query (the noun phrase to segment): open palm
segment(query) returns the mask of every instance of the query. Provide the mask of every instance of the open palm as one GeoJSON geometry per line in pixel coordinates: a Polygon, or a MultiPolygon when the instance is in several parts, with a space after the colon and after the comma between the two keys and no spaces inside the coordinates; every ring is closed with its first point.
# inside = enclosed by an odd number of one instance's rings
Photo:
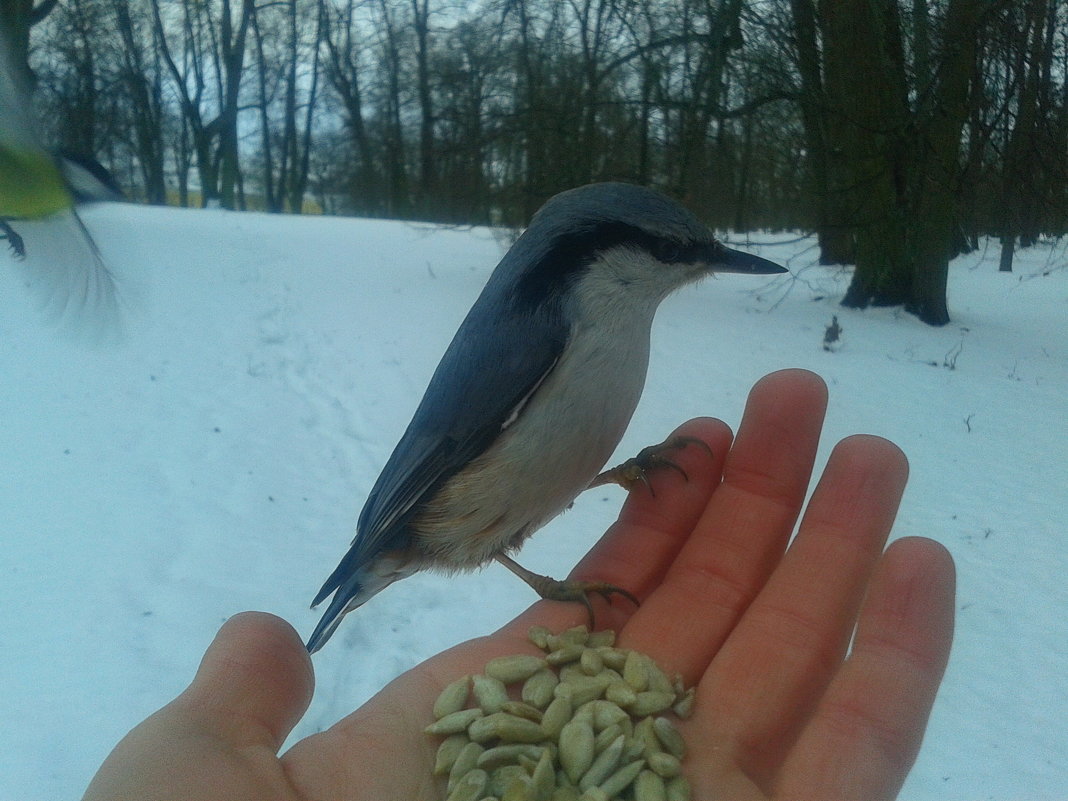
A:
{"type": "MultiPolygon", "coordinates": [[[[909,537],[884,548],[907,477],[907,462],[895,445],[876,437],[854,436],[836,445],[793,540],[789,540],[807,493],[827,399],[821,379],[800,370],[768,375],[754,387],[735,441],[724,424],[710,419],[691,420],[675,433],[705,440],[711,451],[689,447],[677,455],[689,481],[672,469],[652,475],[653,493],[640,486],[631,492],[618,521],[571,575],[627,587],[643,601],[637,611],[624,600],[597,607],[599,625],[616,629],[620,646],[645,652],[698,689],[695,714],[680,725],[690,753],[683,765],[697,798],[876,799],[895,797],[915,757],[947,658],[952,634],[954,575],[949,553],[931,540],[909,537]]],[[[328,730],[304,739],[279,758],[278,749],[311,700],[312,668],[298,636],[283,620],[261,613],[238,614],[224,625],[188,690],[132,731],[109,757],[88,790],[85,799],[362,799],[380,801],[441,798],[443,790],[431,775],[435,743],[422,733],[440,688],[462,674],[479,672],[491,657],[537,649],[526,640],[527,628],[538,623],[556,631],[586,621],[581,606],[540,601],[495,634],[453,647],[396,679],[362,707],[328,730]]]]}

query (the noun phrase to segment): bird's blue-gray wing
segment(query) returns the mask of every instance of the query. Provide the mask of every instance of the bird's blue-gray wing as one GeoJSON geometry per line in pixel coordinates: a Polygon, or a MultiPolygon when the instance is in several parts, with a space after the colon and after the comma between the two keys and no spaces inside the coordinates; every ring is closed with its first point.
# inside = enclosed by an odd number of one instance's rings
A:
{"type": "Polygon", "coordinates": [[[564,349],[569,329],[556,303],[525,304],[511,289],[491,280],[460,328],[435,371],[417,411],[371,491],[359,519],[357,533],[347,554],[320,590],[312,606],[318,604],[382,551],[405,547],[408,543],[407,522],[441,485],[491,445],[513,413],[538,386],[564,349]]]}

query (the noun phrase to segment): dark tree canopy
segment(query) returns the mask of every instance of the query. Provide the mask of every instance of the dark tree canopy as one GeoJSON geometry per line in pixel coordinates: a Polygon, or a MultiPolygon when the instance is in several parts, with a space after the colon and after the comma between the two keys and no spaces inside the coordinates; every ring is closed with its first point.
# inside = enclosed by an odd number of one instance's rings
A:
{"type": "Polygon", "coordinates": [[[0,0],[0,17],[36,76],[41,117],[54,144],[92,154],[113,171],[130,196],[144,200],[298,212],[306,210],[451,222],[521,224],[552,193],[588,181],[618,179],[653,185],[677,197],[714,226],[739,230],[807,229],[818,233],[822,262],[857,264],[847,305],[901,304],[929,323],[946,323],[945,286],[948,259],[986,234],[1001,237],[1004,267],[1010,269],[1013,247],[1065,232],[1068,140],[1068,2],[1060,0],[585,0],[119,0],[0,0]]]}

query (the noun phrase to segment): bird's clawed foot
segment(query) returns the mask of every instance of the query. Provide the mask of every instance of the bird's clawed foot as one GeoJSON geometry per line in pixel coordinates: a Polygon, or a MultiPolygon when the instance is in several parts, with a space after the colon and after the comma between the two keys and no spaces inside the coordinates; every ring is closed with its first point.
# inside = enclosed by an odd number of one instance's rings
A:
{"type": "Polygon", "coordinates": [[[573,580],[557,580],[528,570],[503,554],[498,554],[495,559],[513,572],[535,590],[543,599],[550,600],[582,603],[588,611],[591,631],[595,628],[595,618],[589,594],[596,594],[610,602],[612,595],[620,595],[626,598],[636,606],[640,605],[639,600],[628,590],[606,582],[573,580]]]}
{"type": "Polygon", "coordinates": [[[689,445],[696,445],[702,447],[711,455],[711,450],[705,442],[695,437],[683,436],[674,436],[658,444],[644,448],[634,457],[625,461],[619,465],[601,473],[590,483],[589,488],[615,483],[628,490],[632,489],[638,482],[642,483],[655,495],[647,476],[648,471],[658,467],[667,467],[678,471],[687,482],[689,477],[683,468],[666,456],[666,452],[681,450],[689,445]]]}

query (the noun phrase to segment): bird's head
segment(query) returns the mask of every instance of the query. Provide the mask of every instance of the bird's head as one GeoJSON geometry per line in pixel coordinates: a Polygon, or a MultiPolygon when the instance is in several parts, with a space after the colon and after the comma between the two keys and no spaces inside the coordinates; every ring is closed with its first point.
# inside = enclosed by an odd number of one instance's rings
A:
{"type": "Polygon", "coordinates": [[[765,274],[786,272],[783,267],[760,257],[725,247],[695,216],[679,204],[657,191],[626,183],[611,182],[589,184],[555,195],[541,207],[514,248],[515,266],[521,269],[519,284],[521,294],[532,300],[591,280],[607,289],[617,285],[625,294],[656,304],[673,290],[710,273],[723,272],[765,274]]]}

